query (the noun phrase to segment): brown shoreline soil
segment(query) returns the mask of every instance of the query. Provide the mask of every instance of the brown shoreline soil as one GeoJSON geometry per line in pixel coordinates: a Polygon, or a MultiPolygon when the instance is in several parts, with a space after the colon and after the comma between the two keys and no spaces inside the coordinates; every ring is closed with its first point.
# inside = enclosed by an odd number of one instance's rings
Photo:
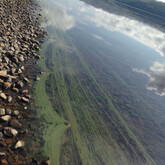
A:
{"type": "Polygon", "coordinates": [[[32,84],[34,80],[39,80],[36,76],[39,72],[39,68],[35,65],[40,57],[39,57],[37,53],[40,48],[39,40],[44,37],[44,33],[39,26],[38,21],[40,14],[37,14],[36,11],[37,6],[34,1],[28,0],[1,0],[0,3],[0,165],[24,165],[31,164],[32,160],[31,157],[32,149],[28,145],[33,133],[31,129],[31,124],[35,122],[35,118],[33,113],[31,113],[30,108],[32,105],[32,84]],[[31,153],[28,152],[31,150],[31,153]]]}

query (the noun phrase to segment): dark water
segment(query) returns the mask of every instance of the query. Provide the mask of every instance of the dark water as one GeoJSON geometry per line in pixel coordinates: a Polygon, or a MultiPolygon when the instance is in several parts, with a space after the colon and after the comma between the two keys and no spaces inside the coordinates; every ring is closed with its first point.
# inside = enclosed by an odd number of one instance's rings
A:
{"type": "MultiPolygon", "coordinates": [[[[58,45],[58,52],[65,59],[64,52],[67,52],[67,56],[73,68],[74,77],[71,73],[67,73],[70,67],[62,69],[65,74],[80,82],[89,97],[89,103],[85,102],[82,106],[91,103],[95,108],[95,105],[106,105],[106,99],[110,100],[120,116],[118,120],[113,123],[115,128],[111,128],[113,122],[108,120],[114,119],[112,108],[101,106],[104,110],[105,116],[98,120],[105,126],[107,121],[107,128],[98,128],[99,131],[105,129],[104,136],[105,144],[112,147],[107,148],[102,146],[100,148],[94,143],[90,141],[88,136],[83,134],[83,130],[88,127],[80,124],[87,120],[76,117],[81,120],[78,122],[80,133],[84,138],[85,143],[92,154],[91,159],[97,164],[156,164],[161,165],[165,164],[165,99],[165,34],[153,27],[129,18],[109,13],[101,9],[93,7],[83,2],[75,0],[48,0],[46,1],[41,1],[43,8],[43,26],[49,34],[49,40],[58,45]],[[128,147],[119,137],[122,130],[126,141],[128,137],[134,137],[132,141],[128,139],[128,147]],[[114,150],[111,144],[113,140],[107,140],[106,136],[116,140],[114,143],[118,145],[114,150]],[[115,155],[113,159],[108,158],[108,153],[102,153],[105,151],[115,155]],[[99,95],[96,99],[97,103],[90,98],[99,95]],[[126,128],[121,128],[124,121],[126,128]],[[119,123],[120,119],[121,116],[123,122],[119,123]],[[135,149],[135,155],[131,154],[135,149]],[[117,129],[120,133],[116,134],[117,129]],[[136,139],[136,143],[132,142],[136,139]],[[127,133],[130,134],[127,138],[127,133]],[[131,132],[128,131],[127,126],[131,132]],[[121,161],[120,163],[117,159],[121,161]]],[[[73,85],[67,86],[71,102],[77,101],[72,95],[73,85]]],[[[57,51],[54,47],[54,59],[58,61],[57,51]]],[[[72,139],[74,139],[74,130],[72,130],[72,139]]],[[[94,113],[94,109],[91,108],[90,113],[94,113]]],[[[103,145],[98,139],[98,144],[103,145]]],[[[65,60],[61,65],[65,66],[65,60]]],[[[72,144],[68,146],[72,149],[72,144]]],[[[75,152],[78,152],[79,146],[78,147],[75,152]]],[[[61,149],[64,153],[65,148],[61,149]]],[[[81,161],[77,160],[79,165],[81,161]]],[[[63,164],[69,164],[67,161],[63,164]]],[[[82,95],[82,100],[85,98],[82,95]]],[[[59,114],[62,114],[59,109],[59,114]]]]}

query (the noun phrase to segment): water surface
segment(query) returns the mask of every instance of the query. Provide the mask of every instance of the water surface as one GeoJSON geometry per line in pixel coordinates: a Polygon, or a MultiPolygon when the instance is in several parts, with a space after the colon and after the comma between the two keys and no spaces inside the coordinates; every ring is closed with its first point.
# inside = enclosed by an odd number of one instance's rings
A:
{"type": "MultiPolygon", "coordinates": [[[[42,54],[46,59],[45,64],[42,60],[41,65],[46,72],[47,77],[41,79],[41,83],[46,84],[45,90],[48,98],[46,102],[50,101],[48,108],[51,113],[51,119],[45,117],[46,121],[44,135],[45,144],[44,149],[45,154],[51,158],[53,164],[99,164],[124,164],[128,165],[137,164],[164,164],[165,145],[165,113],[164,109],[165,105],[164,99],[165,91],[165,34],[157,29],[136,20],[106,12],[102,9],[93,7],[81,1],[73,0],[49,0],[45,1],[41,1],[43,12],[43,26],[46,30],[49,36],[45,44],[43,45],[42,54]]],[[[46,112],[41,110],[42,118],[46,112]]],[[[38,101],[38,105],[41,102],[42,96],[38,101]]]]}

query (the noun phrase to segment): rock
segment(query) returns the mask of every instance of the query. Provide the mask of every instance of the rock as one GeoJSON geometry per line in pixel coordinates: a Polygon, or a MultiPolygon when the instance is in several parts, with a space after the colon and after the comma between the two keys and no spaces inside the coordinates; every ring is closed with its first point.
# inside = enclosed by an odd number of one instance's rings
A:
{"type": "Polygon", "coordinates": [[[0,96],[1,98],[5,100],[7,99],[7,96],[3,93],[1,91],[0,96]]]}
{"type": "Polygon", "coordinates": [[[20,89],[21,88],[24,86],[23,82],[19,81],[18,80],[17,85],[20,89]]]}
{"type": "Polygon", "coordinates": [[[0,165],[8,165],[8,163],[6,159],[1,159],[0,161],[0,165]]]}
{"type": "Polygon", "coordinates": [[[22,126],[21,122],[20,124],[16,119],[11,119],[10,121],[10,125],[14,128],[21,128],[22,126]]]}
{"type": "Polygon", "coordinates": [[[0,108],[0,116],[6,115],[5,114],[5,109],[4,108],[0,108]]]}
{"type": "Polygon", "coordinates": [[[9,82],[4,82],[3,85],[5,89],[7,89],[11,87],[11,83],[9,82]]]}
{"type": "Polygon", "coordinates": [[[29,103],[29,99],[28,99],[24,97],[20,98],[23,99],[21,100],[27,103],[29,103]]]}
{"type": "Polygon", "coordinates": [[[16,136],[18,135],[18,131],[10,127],[5,127],[4,130],[4,134],[9,137],[16,136]]]}
{"type": "Polygon", "coordinates": [[[17,140],[17,144],[16,142],[14,149],[15,147],[15,149],[22,148],[25,146],[25,142],[20,140],[18,142],[17,140]]]}
{"type": "Polygon", "coordinates": [[[40,79],[37,75],[35,79],[36,81],[40,81],[40,79]]]}
{"type": "Polygon", "coordinates": [[[4,122],[8,122],[11,118],[11,116],[10,115],[7,115],[0,117],[0,120],[4,122]]]}
{"type": "Polygon", "coordinates": [[[8,102],[10,103],[12,101],[12,97],[10,96],[8,96],[8,102]]]}
{"type": "Polygon", "coordinates": [[[28,93],[28,90],[22,90],[21,93],[24,94],[28,93]]]}
{"type": "Polygon", "coordinates": [[[50,165],[50,159],[46,159],[46,160],[41,161],[41,165],[50,165]]]}
{"type": "Polygon", "coordinates": [[[6,77],[7,75],[7,70],[1,70],[0,73],[0,77],[6,77]]]}
{"type": "Polygon", "coordinates": [[[12,90],[18,93],[19,91],[19,89],[17,88],[13,88],[12,90]]]}
{"type": "Polygon", "coordinates": [[[11,115],[12,111],[10,109],[6,109],[6,113],[7,115],[11,115]]]}
{"type": "Polygon", "coordinates": [[[6,153],[2,152],[0,152],[0,157],[5,156],[6,156],[6,153]]]}
{"type": "Polygon", "coordinates": [[[2,132],[0,132],[0,140],[3,140],[4,136],[2,132]]]}
{"type": "Polygon", "coordinates": [[[31,82],[26,78],[24,78],[25,81],[29,83],[31,82]]]}
{"type": "Polygon", "coordinates": [[[19,114],[19,111],[15,110],[14,110],[12,114],[16,116],[20,115],[19,114]]]}

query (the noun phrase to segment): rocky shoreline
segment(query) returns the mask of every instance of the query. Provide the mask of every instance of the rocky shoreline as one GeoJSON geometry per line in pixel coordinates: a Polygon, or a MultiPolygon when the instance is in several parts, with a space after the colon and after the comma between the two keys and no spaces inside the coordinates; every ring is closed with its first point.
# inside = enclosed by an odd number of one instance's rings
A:
{"type": "MultiPolygon", "coordinates": [[[[35,79],[38,82],[39,78],[34,70],[35,64],[40,57],[37,53],[40,48],[39,40],[41,40],[44,36],[43,30],[39,26],[38,22],[41,14],[37,14],[36,11],[37,5],[31,0],[1,0],[0,3],[0,165],[25,165],[29,164],[33,161],[27,152],[26,147],[27,143],[25,139],[28,136],[29,128],[25,121],[32,117],[31,116],[28,111],[31,104],[31,92],[32,83],[35,79]]],[[[39,164],[37,161],[33,163],[39,164]]]]}

